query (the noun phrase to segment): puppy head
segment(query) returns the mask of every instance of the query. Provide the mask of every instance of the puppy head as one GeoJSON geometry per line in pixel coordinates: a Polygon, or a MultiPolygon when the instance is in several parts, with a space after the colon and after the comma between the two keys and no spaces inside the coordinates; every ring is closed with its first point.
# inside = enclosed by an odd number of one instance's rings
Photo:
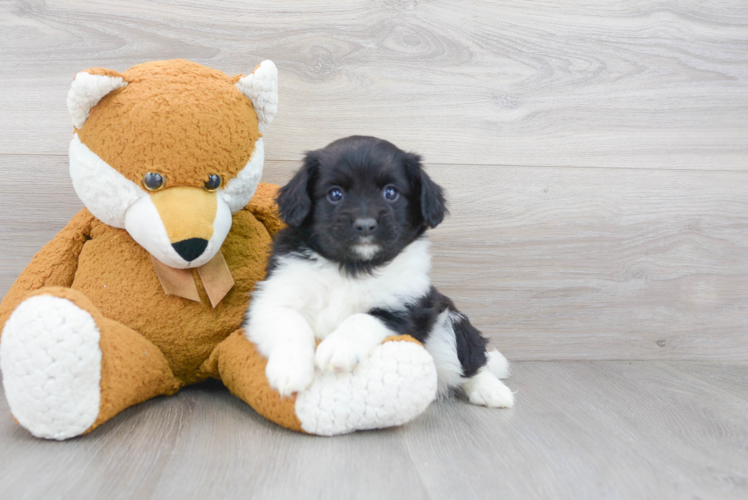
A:
{"type": "Polygon", "coordinates": [[[307,153],[302,167],[288,184],[280,190],[277,200],[281,216],[288,225],[297,229],[305,236],[310,247],[326,258],[338,262],[349,271],[369,270],[394,258],[402,249],[421,235],[428,228],[436,227],[443,219],[447,211],[442,190],[423,170],[420,156],[404,152],[387,141],[371,137],[351,136],[334,142],[322,149],[307,153]]]}

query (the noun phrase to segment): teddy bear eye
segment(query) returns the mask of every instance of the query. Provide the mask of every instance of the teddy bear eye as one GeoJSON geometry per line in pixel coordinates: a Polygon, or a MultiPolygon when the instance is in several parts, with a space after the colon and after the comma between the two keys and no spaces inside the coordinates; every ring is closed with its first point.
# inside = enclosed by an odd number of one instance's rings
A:
{"type": "Polygon", "coordinates": [[[397,189],[393,186],[389,185],[384,188],[383,193],[384,198],[389,201],[396,201],[399,197],[399,193],[397,189]]]}
{"type": "Polygon", "coordinates": [[[158,173],[149,172],[144,175],[142,183],[147,190],[152,191],[157,191],[163,188],[165,184],[165,177],[158,173]]]}
{"type": "Polygon", "coordinates": [[[331,189],[330,190],[327,195],[328,200],[332,203],[337,203],[343,199],[343,193],[341,189],[336,187],[331,189]]]}
{"type": "Polygon", "coordinates": [[[222,179],[220,175],[211,174],[208,179],[204,184],[204,188],[208,191],[214,191],[218,189],[222,184],[222,179]]]}

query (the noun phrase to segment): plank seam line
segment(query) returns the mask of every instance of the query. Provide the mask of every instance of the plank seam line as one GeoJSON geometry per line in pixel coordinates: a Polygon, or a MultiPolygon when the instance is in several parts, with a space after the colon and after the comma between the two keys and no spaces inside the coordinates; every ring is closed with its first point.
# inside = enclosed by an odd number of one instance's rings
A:
{"type": "MultiPolygon", "coordinates": [[[[623,170],[650,171],[657,171],[664,172],[673,171],[714,173],[715,172],[725,172],[748,173],[748,169],[739,167],[733,168],[714,169],[694,168],[678,168],[644,167],[597,166],[581,165],[577,166],[561,165],[529,165],[513,164],[447,163],[432,162],[424,161],[426,167],[431,166],[482,167],[505,168],[557,169],[623,170]]],[[[6,153],[0,152],[0,158],[5,157],[20,156],[43,157],[66,157],[68,154],[42,153],[6,153]]],[[[302,160],[274,159],[266,159],[264,163],[292,163],[300,165],[302,160]]]]}

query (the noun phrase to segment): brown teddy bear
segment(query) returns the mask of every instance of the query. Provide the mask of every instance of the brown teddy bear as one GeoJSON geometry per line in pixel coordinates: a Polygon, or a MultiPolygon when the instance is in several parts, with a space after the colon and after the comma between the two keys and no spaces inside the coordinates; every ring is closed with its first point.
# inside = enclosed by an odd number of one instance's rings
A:
{"type": "Polygon", "coordinates": [[[266,60],[248,76],[233,76],[184,60],[142,63],[122,73],[97,67],[77,74],[66,101],[75,127],[69,153],[72,182],[85,207],[29,263],[0,305],[0,364],[6,396],[15,419],[37,437],[65,439],[91,431],[127,407],[211,377],[216,378],[265,417],[285,427],[309,433],[327,435],[402,424],[421,414],[435,396],[436,374],[431,357],[420,344],[408,337],[389,338],[351,373],[319,373],[310,387],[290,398],[282,398],[266,383],[265,361],[243,334],[242,324],[253,285],[263,278],[271,236],[283,226],[274,209],[275,186],[259,183],[264,161],[263,130],[271,123],[277,108],[277,68],[266,60]]]}

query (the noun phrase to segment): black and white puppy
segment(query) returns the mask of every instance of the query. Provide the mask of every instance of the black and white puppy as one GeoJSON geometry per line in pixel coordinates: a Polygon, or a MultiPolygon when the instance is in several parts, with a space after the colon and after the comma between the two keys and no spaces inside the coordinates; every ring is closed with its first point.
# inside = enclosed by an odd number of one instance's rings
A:
{"type": "Polygon", "coordinates": [[[447,213],[442,189],[423,171],[419,156],[401,151],[391,143],[372,137],[354,136],[335,141],[323,149],[307,153],[304,164],[289,183],[280,190],[277,200],[281,216],[288,226],[276,235],[266,278],[254,291],[244,330],[268,361],[266,373],[270,385],[286,397],[311,385],[315,370],[351,370],[389,335],[409,334],[424,344],[436,363],[440,392],[445,393],[452,387],[462,387],[472,403],[492,407],[513,407],[513,394],[499,379],[508,375],[507,360],[497,351],[486,352],[487,341],[450,300],[431,286],[429,244],[423,232],[438,225],[447,213]]]}

